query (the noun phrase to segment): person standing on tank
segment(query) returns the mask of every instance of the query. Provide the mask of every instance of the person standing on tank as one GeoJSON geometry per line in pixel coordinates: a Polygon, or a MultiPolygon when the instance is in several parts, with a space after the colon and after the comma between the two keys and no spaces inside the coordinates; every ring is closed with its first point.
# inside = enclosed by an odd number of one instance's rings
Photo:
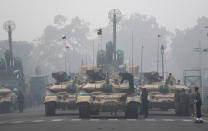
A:
{"type": "Polygon", "coordinates": [[[119,82],[122,83],[125,81],[123,80],[128,80],[129,84],[129,92],[134,92],[135,88],[134,90],[134,78],[133,74],[129,73],[119,73],[119,76],[123,79],[119,82]]]}

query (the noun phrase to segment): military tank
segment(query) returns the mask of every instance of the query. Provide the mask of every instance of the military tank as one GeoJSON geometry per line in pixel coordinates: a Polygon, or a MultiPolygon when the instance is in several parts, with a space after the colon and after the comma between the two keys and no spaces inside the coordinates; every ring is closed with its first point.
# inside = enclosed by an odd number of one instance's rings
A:
{"type": "Polygon", "coordinates": [[[5,87],[4,85],[0,84],[0,113],[7,113],[12,112],[16,110],[17,102],[17,97],[15,93],[10,89],[5,87]]]}
{"type": "Polygon", "coordinates": [[[55,115],[57,109],[63,109],[61,110],[70,109],[75,109],[77,108],[76,104],[77,92],[78,87],[76,78],[73,80],[69,80],[66,73],[64,72],[55,72],[57,73],[52,73],[52,77],[56,79],[56,83],[54,84],[49,85],[47,88],[46,95],[44,99],[45,109],[45,115],[47,116],[51,116],[55,115]]]}
{"type": "Polygon", "coordinates": [[[137,118],[138,116],[138,108],[140,103],[140,96],[137,95],[137,93],[128,93],[128,91],[129,87],[127,83],[121,84],[117,82],[119,81],[114,81],[113,79],[109,79],[108,75],[105,77],[100,77],[104,75],[99,76],[97,72],[89,71],[91,72],[87,72],[90,78],[94,78],[95,79],[90,79],[88,83],[81,88],[77,96],[77,102],[76,102],[79,108],[79,117],[82,118],[89,118],[91,114],[92,115],[99,115],[99,112],[110,112],[111,114],[115,113],[116,115],[117,111],[121,111],[125,112],[126,119],[127,118],[137,118]]]}
{"type": "Polygon", "coordinates": [[[179,110],[176,108],[181,108],[177,106],[179,102],[176,97],[177,97],[180,92],[184,90],[187,94],[189,89],[189,88],[184,85],[178,84],[176,83],[176,79],[170,74],[166,80],[167,81],[162,81],[162,79],[157,72],[151,72],[147,73],[144,73],[144,85],[143,85],[139,88],[146,88],[148,92],[149,109],[150,108],[158,108],[162,110],[174,109],[177,111],[179,110]]]}

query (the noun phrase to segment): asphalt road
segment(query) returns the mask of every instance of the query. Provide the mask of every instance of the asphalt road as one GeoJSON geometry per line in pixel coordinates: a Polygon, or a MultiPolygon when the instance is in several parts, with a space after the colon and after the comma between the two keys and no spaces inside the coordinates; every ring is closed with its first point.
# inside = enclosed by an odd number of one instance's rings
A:
{"type": "Polygon", "coordinates": [[[208,131],[208,122],[206,119],[203,124],[195,124],[193,118],[189,117],[177,117],[169,113],[164,113],[160,112],[161,115],[152,115],[148,117],[150,118],[145,119],[141,117],[137,119],[125,119],[122,115],[124,113],[118,113],[118,116],[112,116],[107,113],[102,113],[100,117],[93,116],[89,119],[78,119],[78,111],[66,111],[58,112],[56,116],[48,117],[44,116],[44,109],[38,109],[34,110],[28,110],[23,113],[16,113],[0,114],[0,131],[98,131],[96,130],[103,131],[137,131],[194,131],[208,131]]]}

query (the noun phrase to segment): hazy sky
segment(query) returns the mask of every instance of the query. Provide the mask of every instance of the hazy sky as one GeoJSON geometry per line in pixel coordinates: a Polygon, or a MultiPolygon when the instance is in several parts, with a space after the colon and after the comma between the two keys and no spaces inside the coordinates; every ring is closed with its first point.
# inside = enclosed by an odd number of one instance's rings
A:
{"type": "Polygon", "coordinates": [[[46,26],[53,23],[53,19],[55,15],[60,14],[67,16],[69,23],[71,18],[78,16],[91,23],[91,27],[94,28],[107,25],[108,23],[108,19],[107,15],[110,9],[115,8],[120,9],[123,15],[127,17],[131,14],[136,12],[141,14],[145,14],[151,16],[155,16],[160,25],[166,26],[168,30],[172,31],[176,28],[183,29],[187,27],[192,26],[196,23],[197,18],[201,16],[208,16],[208,0],[0,0],[0,40],[7,39],[7,35],[3,29],[3,23],[7,20],[11,20],[15,21],[16,25],[16,29],[14,33],[14,40],[24,40],[31,41],[36,38],[42,35],[43,31],[46,26]]]}

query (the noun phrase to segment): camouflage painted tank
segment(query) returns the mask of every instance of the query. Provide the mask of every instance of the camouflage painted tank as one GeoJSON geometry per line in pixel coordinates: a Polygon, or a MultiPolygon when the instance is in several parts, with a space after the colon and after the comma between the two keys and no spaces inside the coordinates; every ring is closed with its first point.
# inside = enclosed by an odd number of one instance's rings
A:
{"type": "Polygon", "coordinates": [[[77,96],[77,103],[79,107],[79,117],[82,118],[87,118],[91,116],[89,115],[99,115],[99,112],[108,112],[115,113],[115,115],[117,111],[121,111],[125,112],[125,116],[128,118],[137,118],[138,116],[138,106],[140,103],[140,97],[135,93],[128,94],[127,91],[129,87],[126,83],[124,84],[114,83],[114,80],[110,79],[107,76],[105,79],[91,82],[89,82],[81,88],[80,89],[79,93],[77,96]]]}
{"type": "Polygon", "coordinates": [[[60,72],[56,73],[53,73],[52,75],[57,81],[55,84],[49,85],[47,89],[46,94],[44,101],[45,107],[45,113],[48,117],[49,116],[55,115],[56,111],[56,109],[63,109],[61,110],[70,109],[76,109],[76,99],[78,86],[76,80],[77,79],[71,80],[70,81],[67,77],[65,72],[60,72]]]}
{"type": "MultiPolygon", "coordinates": [[[[149,109],[150,108],[159,108],[163,110],[174,109],[176,109],[176,101],[175,95],[176,97],[176,92],[179,92],[183,90],[184,89],[187,93],[189,89],[189,88],[183,85],[176,84],[176,81],[174,77],[169,75],[165,82],[162,81],[159,76],[158,73],[154,72],[152,72],[147,74],[146,73],[147,78],[146,76],[146,84],[145,84],[139,88],[146,88],[148,92],[149,109]]],[[[145,73],[144,75],[145,77],[145,73]]]]}
{"type": "Polygon", "coordinates": [[[16,110],[17,102],[17,97],[14,92],[10,89],[5,87],[5,86],[0,84],[0,113],[3,113],[12,112],[16,110]]]}

